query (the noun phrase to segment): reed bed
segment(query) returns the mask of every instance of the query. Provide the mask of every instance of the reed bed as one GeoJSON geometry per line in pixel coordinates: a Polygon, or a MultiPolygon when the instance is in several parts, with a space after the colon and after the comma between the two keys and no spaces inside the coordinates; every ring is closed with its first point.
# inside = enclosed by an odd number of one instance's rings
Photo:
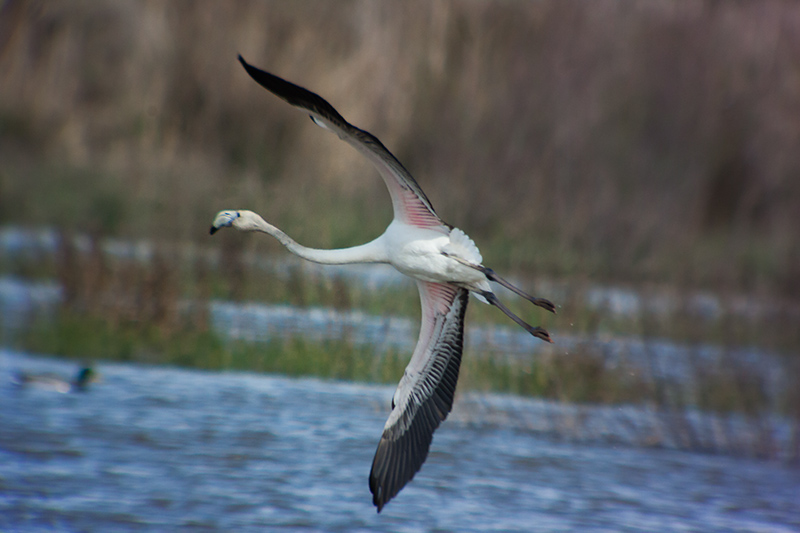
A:
{"type": "Polygon", "coordinates": [[[199,242],[211,213],[227,207],[254,208],[310,246],[346,246],[376,237],[390,219],[384,187],[359,155],[256,87],[235,62],[236,53],[323,94],[354,123],[377,134],[417,178],[445,220],[469,231],[494,267],[530,277],[676,286],[800,299],[800,180],[800,127],[793,118],[799,102],[794,78],[800,45],[800,6],[789,0],[744,3],[643,1],[624,6],[616,2],[406,2],[395,5],[353,0],[342,2],[119,3],[108,1],[41,5],[15,1],[4,3],[0,59],[0,222],[48,225],[121,237],[199,242]]]}

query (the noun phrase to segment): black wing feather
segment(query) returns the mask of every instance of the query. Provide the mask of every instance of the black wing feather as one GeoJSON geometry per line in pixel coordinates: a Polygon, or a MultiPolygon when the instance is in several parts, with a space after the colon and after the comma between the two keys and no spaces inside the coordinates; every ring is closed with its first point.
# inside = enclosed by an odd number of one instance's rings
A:
{"type": "Polygon", "coordinates": [[[398,422],[384,430],[374,457],[369,483],[373,498],[373,502],[380,512],[384,505],[391,499],[411,480],[427,458],[434,432],[451,411],[458,378],[463,347],[463,332],[464,316],[468,300],[468,291],[459,288],[455,300],[455,315],[448,320],[443,314],[436,317],[445,322],[432,350],[434,359],[430,372],[417,385],[398,422]],[[424,399],[426,389],[432,391],[424,399]]]}
{"type": "MultiPolygon", "coordinates": [[[[335,109],[331,104],[317,94],[249,64],[239,54],[238,59],[247,72],[256,82],[269,91],[293,106],[297,107],[318,115],[331,122],[340,130],[337,134],[343,139],[351,138],[366,147],[375,155],[389,164],[400,179],[401,186],[412,191],[430,212],[435,219],[439,220],[430,201],[416,181],[400,162],[382,143],[378,138],[366,131],[358,128],[346,121],[335,109]]],[[[316,121],[312,114],[311,119],[316,121]]]]}

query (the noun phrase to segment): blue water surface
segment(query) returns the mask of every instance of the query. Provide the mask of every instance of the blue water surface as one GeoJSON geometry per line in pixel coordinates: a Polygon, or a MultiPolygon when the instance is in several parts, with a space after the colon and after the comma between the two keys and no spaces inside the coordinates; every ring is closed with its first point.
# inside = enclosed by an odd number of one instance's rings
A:
{"type": "Polygon", "coordinates": [[[564,443],[500,424],[463,423],[456,416],[437,431],[429,458],[417,477],[378,515],[372,505],[366,478],[388,410],[393,387],[235,373],[216,373],[129,364],[99,364],[102,380],[81,394],[12,385],[15,370],[57,372],[66,376],[77,370],[75,363],[0,350],[0,531],[796,531],[800,530],[800,470],[781,463],[667,450],[564,443]]]}

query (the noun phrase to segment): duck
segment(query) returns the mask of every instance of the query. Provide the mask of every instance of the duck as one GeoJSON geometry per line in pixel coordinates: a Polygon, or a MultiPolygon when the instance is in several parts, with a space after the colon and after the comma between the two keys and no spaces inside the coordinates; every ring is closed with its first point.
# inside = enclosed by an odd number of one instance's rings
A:
{"type": "Polygon", "coordinates": [[[50,390],[61,393],[80,392],[87,390],[89,384],[97,379],[97,374],[91,366],[82,366],[72,380],[65,379],[61,376],[51,373],[39,374],[35,374],[23,372],[17,372],[11,382],[20,387],[33,387],[50,390]]]}

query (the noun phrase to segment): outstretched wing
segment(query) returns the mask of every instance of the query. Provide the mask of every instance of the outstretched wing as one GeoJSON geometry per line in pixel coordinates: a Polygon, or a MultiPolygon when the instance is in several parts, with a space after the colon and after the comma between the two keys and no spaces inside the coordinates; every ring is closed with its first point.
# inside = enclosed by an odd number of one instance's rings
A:
{"type": "Polygon", "coordinates": [[[451,410],[458,377],[463,346],[464,317],[468,301],[468,291],[451,285],[418,281],[422,307],[422,322],[418,343],[392,400],[392,411],[387,421],[373,461],[369,483],[378,511],[410,481],[426,459],[434,432],[451,410]]]}
{"type": "Polygon", "coordinates": [[[424,228],[439,229],[445,234],[450,229],[436,214],[430,202],[415,180],[403,166],[375,136],[350,124],[325,100],[316,94],[281,78],[252,66],[239,55],[239,60],[251,77],[263,87],[290,104],[308,112],[315,123],[322,127],[335,133],[368,158],[376,167],[387,185],[392,200],[395,218],[408,224],[424,228]]]}

